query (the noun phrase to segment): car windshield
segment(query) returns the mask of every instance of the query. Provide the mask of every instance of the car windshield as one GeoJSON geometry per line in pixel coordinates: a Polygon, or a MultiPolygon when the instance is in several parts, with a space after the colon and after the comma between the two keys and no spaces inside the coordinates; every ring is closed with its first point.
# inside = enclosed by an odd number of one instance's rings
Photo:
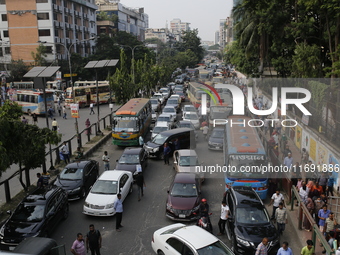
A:
{"type": "Polygon", "coordinates": [[[171,105],[175,105],[178,104],[178,100],[176,99],[169,99],[167,103],[167,104],[171,105]]]}
{"type": "Polygon", "coordinates": [[[134,117],[125,117],[121,118],[117,117],[114,117],[115,123],[114,127],[114,131],[119,132],[134,132],[138,131],[138,119],[134,117]]]}
{"type": "Polygon", "coordinates": [[[198,120],[198,116],[195,114],[185,114],[185,119],[196,120],[198,120]]]}
{"type": "Polygon", "coordinates": [[[155,110],[153,108],[151,113],[153,114],[156,114],[155,110]]]}
{"type": "Polygon", "coordinates": [[[175,93],[180,96],[184,96],[184,93],[181,91],[176,91],[175,93]]]}
{"type": "Polygon", "coordinates": [[[223,130],[213,130],[212,134],[211,135],[212,138],[223,138],[224,134],[223,130]]]}
{"type": "Polygon", "coordinates": [[[194,129],[191,123],[180,123],[179,126],[181,128],[190,128],[194,129]]]}
{"type": "Polygon", "coordinates": [[[27,204],[21,203],[16,209],[11,218],[11,220],[15,221],[26,222],[41,222],[44,216],[45,205],[37,205],[27,204]]]}
{"type": "Polygon", "coordinates": [[[112,195],[117,194],[117,190],[118,186],[117,181],[107,180],[98,180],[94,185],[92,189],[91,188],[91,193],[96,194],[103,194],[112,195]]]}
{"type": "Polygon", "coordinates": [[[171,107],[165,107],[163,110],[163,112],[174,113],[175,113],[175,109],[171,107]]]}
{"type": "Polygon", "coordinates": [[[195,166],[199,165],[198,162],[198,158],[195,156],[181,156],[179,161],[179,165],[182,166],[195,166]]]}
{"type": "Polygon", "coordinates": [[[251,204],[251,207],[239,207],[237,208],[235,213],[237,222],[243,224],[260,224],[269,223],[269,218],[267,213],[263,207],[254,205],[251,204]]]}
{"type": "Polygon", "coordinates": [[[153,143],[160,145],[164,144],[164,143],[168,137],[169,136],[165,136],[160,133],[154,137],[151,141],[153,143]]]}
{"type": "Polygon", "coordinates": [[[170,121],[170,117],[168,116],[159,116],[157,120],[157,121],[161,121],[168,122],[170,121]]]}
{"type": "Polygon", "coordinates": [[[168,91],[168,89],[164,88],[160,89],[160,92],[163,93],[167,93],[168,91]]]}
{"type": "Polygon", "coordinates": [[[120,158],[118,163],[123,164],[137,164],[141,163],[139,161],[139,155],[137,154],[123,154],[120,158]]]}
{"type": "Polygon", "coordinates": [[[233,255],[233,253],[220,241],[216,241],[216,242],[204,247],[197,250],[198,254],[201,255],[233,255]]]}
{"type": "Polygon", "coordinates": [[[185,106],[184,109],[185,112],[195,112],[196,110],[194,106],[185,106]]]}
{"type": "Polygon", "coordinates": [[[210,110],[210,119],[227,119],[229,116],[231,112],[231,108],[226,111],[220,112],[215,112],[210,110]]]}
{"type": "Polygon", "coordinates": [[[158,105],[159,101],[156,99],[152,99],[150,100],[151,104],[156,105],[158,105]]]}
{"type": "Polygon", "coordinates": [[[158,133],[168,130],[168,127],[160,126],[156,126],[155,128],[154,126],[153,133],[158,133]]]}
{"type": "Polygon", "coordinates": [[[154,94],[154,96],[152,97],[158,98],[162,98],[162,94],[154,94]]]}
{"type": "Polygon", "coordinates": [[[60,177],[60,179],[67,180],[78,180],[82,179],[83,173],[83,169],[81,168],[66,168],[61,172],[60,177]]]}
{"type": "Polygon", "coordinates": [[[176,197],[194,197],[198,196],[197,188],[195,183],[174,183],[174,184],[171,190],[171,196],[176,197]]]}

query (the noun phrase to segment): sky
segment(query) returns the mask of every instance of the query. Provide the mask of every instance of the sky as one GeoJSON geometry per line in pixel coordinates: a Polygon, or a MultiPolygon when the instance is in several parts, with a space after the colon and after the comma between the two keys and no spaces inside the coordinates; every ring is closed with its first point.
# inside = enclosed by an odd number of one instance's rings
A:
{"type": "Polygon", "coordinates": [[[167,21],[170,29],[170,21],[178,17],[183,22],[189,22],[191,30],[192,29],[198,28],[198,34],[202,41],[215,41],[215,33],[219,28],[219,19],[225,19],[230,16],[233,3],[233,0],[157,0],[121,0],[120,3],[131,8],[137,8],[144,7],[144,11],[149,17],[149,28],[165,28],[167,21]]]}

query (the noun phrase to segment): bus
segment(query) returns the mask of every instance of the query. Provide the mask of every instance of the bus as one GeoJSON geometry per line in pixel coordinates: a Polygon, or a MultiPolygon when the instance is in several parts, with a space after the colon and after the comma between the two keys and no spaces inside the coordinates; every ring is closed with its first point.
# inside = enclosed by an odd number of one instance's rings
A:
{"type": "Polygon", "coordinates": [[[34,87],[34,83],[31,81],[22,81],[18,82],[11,82],[11,88],[16,89],[33,89],[34,87]]]}
{"type": "MultiPolygon", "coordinates": [[[[202,94],[206,94],[206,92],[204,90],[209,90],[210,91],[207,87],[198,83],[190,83],[187,92],[189,101],[190,101],[193,106],[198,109],[201,104],[201,100],[202,94]]],[[[211,99],[209,98],[211,97],[207,96],[207,102],[211,99]]]]}
{"type": "Polygon", "coordinates": [[[263,145],[257,132],[256,127],[249,127],[248,122],[252,118],[244,116],[237,116],[235,115],[228,118],[228,121],[226,125],[223,148],[224,160],[224,166],[226,167],[225,176],[225,180],[226,190],[233,186],[250,186],[257,192],[261,199],[265,199],[267,197],[268,189],[268,174],[263,172],[263,166],[268,166],[268,159],[263,145]]]}
{"type": "MultiPolygon", "coordinates": [[[[92,103],[95,104],[97,103],[97,88],[96,81],[90,81],[92,82],[84,81],[77,81],[74,85],[74,91],[72,91],[72,87],[66,88],[65,106],[70,108],[70,104],[74,103],[78,103],[79,107],[83,107],[88,106],[92,103]]],[[[108,81],[98,81],[98,86],[99,104],[115,102],[115,98],[113,94],[110,95],[110,86],[108,81]]]]}
{"type": "MultiPolygon", "coordinates": [[[[36,89],[10,89],[8,90],[9,100],[17,102],[21,107],[22,105],[22,111],[28,114],[32,114],[34,113],[38,115],[42,115],[46,114],[45,110],[44,97],[43,91],[36,89]]],[[[45,93],[46,97],[47,109],[51,108],[50,107],[54,110],[55,108],[54,104],[53,93],[51,92],[46,91],[45,93]]]]}
{"type": "Polygon", "coordinates": [[[113,144],[120,146],[139,146],[139,138],[140,136],[144,137],[150,128],[152,116],[152,112],[151,103],[149,99],[141,98],[135,98],[130,100],[124,105],[117,110],[113,115],[113,125],[112,130],[113,144]]]}

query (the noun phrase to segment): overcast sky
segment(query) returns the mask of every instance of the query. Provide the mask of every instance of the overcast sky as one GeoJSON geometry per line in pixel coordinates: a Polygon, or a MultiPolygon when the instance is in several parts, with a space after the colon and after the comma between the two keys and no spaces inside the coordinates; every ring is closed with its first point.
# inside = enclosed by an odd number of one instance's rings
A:
{"type": "Polygon", "coordinates": [[[130,8],[144,7],[144,11],[149,17],[149,28],[164,28],[167,20],[168,24],[168,28],[170,28],[170,21],[175,18],[179,18],[183,22],[189,22],[191,29],[197,28],[199,31],[199,37],[203,40],[214,41],[215,33],[219,28],[219,20],[229,17],[232,8],[233,0],[157,0],[121,0],[120,3],[130,8]]]}

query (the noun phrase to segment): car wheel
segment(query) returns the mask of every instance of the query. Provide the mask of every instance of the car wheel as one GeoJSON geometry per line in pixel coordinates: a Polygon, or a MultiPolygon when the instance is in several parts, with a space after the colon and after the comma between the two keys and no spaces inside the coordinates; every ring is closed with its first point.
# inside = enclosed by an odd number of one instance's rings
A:
{"type": "Polygon", "coordinates": [[[67,204],[63,211],[63,218],[64,220],[68,218],[69,212],[69,205],[67,204]]]}
{"type": "Polygon", "coordinates": [[[131,194],[133,190],[133,185],[131,183],[129,193],[131,194]]]}
{"type": "Polygon", "coordinates": [[[81,190],[80,195],[81,193],[81,198],[87,197],[86,196],[86,189],[83,187],[81,190]]]}
{"type": "Polygon", "coordinates": [[[157,255],[165,255],[160,249],[157,253],[157,255]]]}

